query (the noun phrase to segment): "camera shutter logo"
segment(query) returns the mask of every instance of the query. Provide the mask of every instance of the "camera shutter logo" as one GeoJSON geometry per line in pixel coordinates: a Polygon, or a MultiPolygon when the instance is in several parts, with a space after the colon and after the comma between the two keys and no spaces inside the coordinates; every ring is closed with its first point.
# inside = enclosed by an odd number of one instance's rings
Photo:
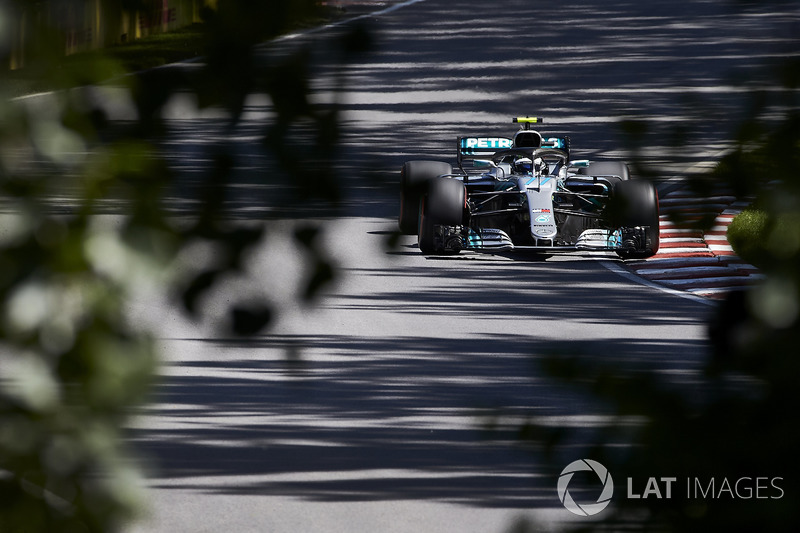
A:
{"type": "Polygon", "coordinates": [[[605,467],[596,461],[588,459],[573,461],[561,473],[558,480],[557,489],[559,499],[566,509],[575,514],[581,516],[591,516],[599,513],[607,507],[610,502],[613,495],[614,487],[612,478],[605,467]],[[603,486],[602,491],[596,503],[584,504],[577,504],[569,493],[568,486],[574,474],[581,471],[593,471],[598,477],[603,486]]]}

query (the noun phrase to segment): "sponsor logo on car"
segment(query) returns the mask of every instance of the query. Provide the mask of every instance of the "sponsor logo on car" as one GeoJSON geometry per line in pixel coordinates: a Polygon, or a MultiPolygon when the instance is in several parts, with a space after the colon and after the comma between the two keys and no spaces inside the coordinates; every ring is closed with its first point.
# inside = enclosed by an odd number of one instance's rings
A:
{"type": "Polygon", "coordinates": [[[506,138],[486,137],[476,138],[472,137],[462,139],[462,148],[471,149],[506,149],[511,148],[513,144],[511,139],[506,138]]]}

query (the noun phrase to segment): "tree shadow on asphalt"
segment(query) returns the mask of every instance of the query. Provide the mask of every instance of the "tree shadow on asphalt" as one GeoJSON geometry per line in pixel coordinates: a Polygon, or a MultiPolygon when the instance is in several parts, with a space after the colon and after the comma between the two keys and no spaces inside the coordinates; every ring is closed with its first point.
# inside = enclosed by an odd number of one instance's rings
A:
{"type": "Polygon", "coordinates": [[[561,468],[594,445],[610,426],[622,434],[638,421],[619,417],[587,393],[580,393],[549,378],[541,366],[543,359],[585,357],[591,361],[612,364],[631,376],[655,371],[668,387],[690,387],[706,351],[705,341],[692,339],[646,339],[629,334],[638,328],[691,326],[698,323],[697,305],[637,288],[620,295],[597,284],[595,261],[562,262],[558,267],[571,270],[570,285],[544,285],[553,272],[540,272],[531,263],[473,264],[463,270],[457,267],[362,269],[357,274],[388,279],[409,276],[421,278],[419,290],[336,296],[323,305],[337,312],[424,314],[442,318],[442,335],[413,333],[378,336],[335,334],[268,335],[251,339],[221,338],[178,339],[217,355],[210,360],[198,358],[173,365],[158,388],[153,405],[142,414],[159,417],[158,426],[133,430],[133,440],[154,465],[154,486],[227,494],[280,496],[327,502],[410,500],[432,500],[473,506],[523,509],[559,505],[554,485],[561,468]],[[558,428],[571,427],[570,435],[546,461],[541,446],[525,445],[518,428],[532,421],[558,428]],[[446,330],[461,317],[520,323],[519,335],[478,332],[465,336],[446,330]],[[606,338],[577,342],[568,328],[558,341],[560,323],[578,327],[585,322],[609,328],[606,338]],[[545,340],[526,334],[525,323],[537,320],[551,320],[554,333],[545,340]],[[587,289],[602,293],[587,299],[587,289]]]}
{"type": "Polygon", "coordinates": [[[552,321],[556,331],[561,321],[580,321],[593,324],[602,323],[610,326],[659,324],[679,326],[700,323],[703,317],[698,317],[698,306],[670,296],[654,296],[653,290],[631,285],[625,290],[612,290],[601,266],[595,261],[576,261],[538,262],[497,260],[490,256],[473,254],[455,256],[449,261],[436,262],[444,268],[395,267],[384,269],[346,269],[344,274],[372,276],[388,280],[405,278],[430,279],[429,283],[401,295],[390,289],[363,294],[346,294],[338,297],[336,303],[327,303],[326,307],[344,311],[353,309],[415,313],[429,312],[445,316],[484,317],[526,320],[552,321]],[[664,310],[675,307],[675,314],[664,310]]]}
{"type": "MultiPolygon", "coordinates": [[[[179,365],[178,372],[189,369],[202,375],[171,376],[159,387],[158,404],[178,404],[182,408],[153,413],[174,422],[185,421],[176,427],[135,431],[141,450],[154,461],[160,480],[171,480],[163,486],[180,487],[180,479],[187,479],[186,487],[206,492],[290,496],[320,501],[434,500],[488,507],[525,508],[556,505],[554,486],[557,470],[535,462],[538,451],[520,445],[515,428],[483,428],[496,416],[569,422],[576,413],[603,426],[629,423],[602,416],[612,415],[591,399],[537,377],[531,358],[525,352],[528,344],[488,337],[454,342],[428,338],[385,339],[374,341],[348,337],[319,340],[298,337],[245,345],[246,350],[265,351],[285,343],[302,343],[306,351],[360,353],[351,359],[346,355],[331,363],[310,362],[304,369],[288,369],[285,360],[202,362],[179,365]],[[270,378],[287,373],[296,377],[290,383],[279,383],[270,378]],[[396,351],[399,343],[407,355],[382,356],[378,354],[396,351]],[[200,484],[187,478],[200,476],[200,484]],[[233,484],[227,478],[240,477],[233,484]]],[[[644,342],[626,348],[652,360],[669,360],[674,348],[644,342]]],[[[564,445],[566,456],[592,441],[598,427],[576,430],[573,443],[564,445]]],[[[695,344],[687,341],[680,349],[695,350],[695,344]]]]}

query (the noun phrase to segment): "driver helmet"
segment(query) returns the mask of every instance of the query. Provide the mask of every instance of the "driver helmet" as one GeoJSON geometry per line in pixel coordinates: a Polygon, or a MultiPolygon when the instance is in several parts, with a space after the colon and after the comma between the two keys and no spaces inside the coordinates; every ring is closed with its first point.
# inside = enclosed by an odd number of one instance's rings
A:
{"type": "Polygon", "coordinates": [[[531,159],[527,157],[521,157],[523,158],[516,159],[513,164],[515,172],[521,174],[531,174],[533,171],[533,163],[531,159]]]}

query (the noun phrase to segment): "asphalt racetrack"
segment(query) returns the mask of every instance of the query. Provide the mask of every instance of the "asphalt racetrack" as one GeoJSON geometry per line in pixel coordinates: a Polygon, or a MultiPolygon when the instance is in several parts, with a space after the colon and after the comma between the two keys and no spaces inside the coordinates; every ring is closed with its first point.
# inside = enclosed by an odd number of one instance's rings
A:
{"type": "MultiPolygon", "coordinates": [[[[323,221],[325,246],[340,268],[339,280],[315,308],[294,304],[305,257],[276,229],[250,259],[250,273],[283,311],[270,333],[250,339],[227,338],[206,324],[192,324],[154,299],[138,302],[134,315],[156,326],[165,358],[154,400],[135,420],[130,442],[147,457],[150,517],[130,527],[130,532],[503,532],[522,516],[553,526],[581,523],[559,504],[555,484],[562,467],[583,455],[605,425],[637,423],[620,419],[597,401],[547,377],[537,363],[545,354],[588,355],[631,372],[654,372],[677,386],[691,382],[706,356],[705,322],[713,306],[641,285],[604,267],[598,259],[618,262],[613,255],[579,253],[542,258],[466,254],[444,258],[421,257],[414,238],[403,237],[395,247],[385,246],[396,226],[398,170],[404,160],[422,158],[454,160],[456,134],[512,134],[511,116],[545,116],[543,132],[571,136],[574,158],[627,157],[619,120],[634,117],[650,123],[640,157],[659,174],[659,188],[672,187],[688,168],[703,168],[730,144],[728,131],[736,117],[725,111],[742,97],[742,80],[758,83],[756,67],[785,53],[797,11],[761,13],[756,6],[734,12],[725,2],[587,0],[558,5],[527,1],[423,0],[375,6],[376,14],[360,19],[374,31],[376,49],[346,67],[342,117],[346,127],[339,167],[348,193],[344,210],[323,221]],[[519,443],[514,428],[527,420],[575,430],[551,460],[519,443]],[[675,135],[691,135],[692,149],[673,149],[675,135]],[[679,126],[700,115],[706,117],[699,128],[685,133],[679,126]]],[[[248,147],[263,120],[270,117],[269,102],[254,94],[237,132],[223,132],[213,112],[196,113],[180,100],[173,103],[168,148],[174,165],[186,174],[201,166],[204,147],[225,135],[242,148],[240,213],[255,219],[278,208],[253,199],[254,173],[267,164],[248,147]]],[[[313,88],[320,102],[333,101],[337,72],[325,43],[345,29],[339,26],[279,41],[263,51],[268,56],[311,42],[319,65],[313,88]]],[[[206,303],[212,311],[242,287],[233,280],[206,303]]],[[[304,220],[288,216],[276,226],[290,228],[304,220]]],[[[178,197],[174,209],[192,208],[178,197]]]]}

